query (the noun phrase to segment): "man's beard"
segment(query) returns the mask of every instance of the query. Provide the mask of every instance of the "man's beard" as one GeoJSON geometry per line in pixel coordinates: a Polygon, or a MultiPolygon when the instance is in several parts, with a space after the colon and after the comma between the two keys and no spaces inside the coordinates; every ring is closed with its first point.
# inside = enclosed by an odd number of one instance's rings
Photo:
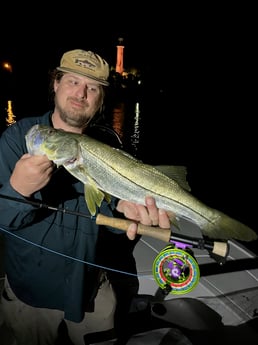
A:
{"type": "Polygon", "coordinates": [[[66,110],[62,108],[61,107],[57,102],[56,104],[56,108],[62,121],[72,127],[77,128],[86,128],[89,123],[94,116],[96,112],[92,112],[89,114],[84,110],[85,111],[66,110]]]}

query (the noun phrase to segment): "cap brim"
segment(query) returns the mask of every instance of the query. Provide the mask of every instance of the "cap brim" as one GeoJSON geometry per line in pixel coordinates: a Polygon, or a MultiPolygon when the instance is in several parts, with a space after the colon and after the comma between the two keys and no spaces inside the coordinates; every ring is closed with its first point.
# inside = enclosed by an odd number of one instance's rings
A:
{"type": "Polygon", "coordinates": [[[95,77],[89,74],[80,72],[81,71],[76,70],[63,67],[57,67],[57,70],[64,72],[68,72],[81,75],[84,76],[85,76],[97,82],[102,85],[109,86],[109,82],[95,77]]]}

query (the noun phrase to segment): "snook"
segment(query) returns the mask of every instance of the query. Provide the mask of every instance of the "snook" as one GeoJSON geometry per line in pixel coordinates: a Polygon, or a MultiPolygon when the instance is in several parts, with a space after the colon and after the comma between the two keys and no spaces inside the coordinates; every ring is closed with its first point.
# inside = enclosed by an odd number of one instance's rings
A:
{"type": "MultiPolygon", "coordinates": [[[[149,195],[155,198],[157,206],[168,211],[173,217],[186,219],[198,226],[203,234],[211,238],[224,240],[233,239],[245,241],[251,241],[257,239],[257,234],[247,226],[217,210],[209,207],[193,196],[186,181],[186,168],[173,166],[154,168],[153,166],[144,164],[127,153],[123,151],[102,143],[88,136],[67,132],[42,125],[34,125],[25,136],[28,152],[32,154],[44,154],[58,166],[62,166],[85,185],[85,199],[91,215],[95,215],[104,198],[109,201],[111,195],[118,198],[141,204],[145,204],[145,197],[149,195]],[[169,170],[169,174],[161,172],[161,168],[169,170]]],[[[175,218],[171,219],[174,223],[175,218]]]]}

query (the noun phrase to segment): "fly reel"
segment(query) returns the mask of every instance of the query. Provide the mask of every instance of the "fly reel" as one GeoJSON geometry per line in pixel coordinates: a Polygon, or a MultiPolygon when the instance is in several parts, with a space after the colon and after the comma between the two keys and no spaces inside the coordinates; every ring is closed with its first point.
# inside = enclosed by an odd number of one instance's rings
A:
{"type": "Polygon", "coordinates": [[[172,244],[165,247],[158,255],[154,260],[152,269],[154,277],[158,285],[163,289],[169,288],[171,294],[185,294],[190,292],[195,288],[199,281],[200,275],[199,266],[197,262],[194,258],[189,251],[176,248],[174,244],[172,244]]]}

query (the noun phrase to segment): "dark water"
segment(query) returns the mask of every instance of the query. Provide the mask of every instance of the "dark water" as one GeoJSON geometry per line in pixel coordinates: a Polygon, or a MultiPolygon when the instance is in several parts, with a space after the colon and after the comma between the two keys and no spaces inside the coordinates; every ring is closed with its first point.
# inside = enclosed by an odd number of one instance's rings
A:
{"type": "MultiPolygon", "coordinates": [[[[231,120],[225,111],[220,111],[216,108],[205,111],[201,109],[197,111],[192,98],[192,106],[184,107],[181,97],[177,102],[173,102],[167,90],[156,90],[151,92],[137,92],[126,94],[110,103],[106,118],[122,138],[125,150],[144,162],[153,165],[185,165],[188,170],[188,180],[194,195],[208,205],[219,210],[244,223],[258,232],[256,216],[256,172],[255,168],[256,148],[253,121],[248,114],[240,118],[236,116],[231,120]]],[[[12,104],[13,112],[16,121],[24,116],[41,115],[49,108],[44,104],[39,107],[32,103],[29,107],[23,108],[19,102],[14,100],[12,104]]],[[[6,99],[1,105],[1,120],[0,125],[1,132],[6,128],[8,115],[8,104],[6,99]]],[[[247,244],[249,248],[258,254],[258,240],[247,244]]]]}

